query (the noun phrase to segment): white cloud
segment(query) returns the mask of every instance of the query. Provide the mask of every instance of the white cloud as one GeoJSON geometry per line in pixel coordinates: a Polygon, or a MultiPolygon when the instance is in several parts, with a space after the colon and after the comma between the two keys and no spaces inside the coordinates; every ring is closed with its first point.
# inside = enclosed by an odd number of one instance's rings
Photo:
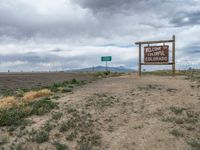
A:
{"type": "MultiPolygon", "coordinates": [[[[1,71],[9,68],[13,69],[13,63],[18,66],[14,68],[20,70],[28,69],[28,65],[36,64],[32,69],[39,70],[45,70],[59,68],[59,69],[87,67],[102,64],[99,59],[103,55],[112,55],[114,61],[110,64],[114,66],[121,65],[132,67],[137,67],[137,61],[138,51],[134,43],[135,41],[146,40],[151,40],[170,39],[174,33],[177,38],[176,49],[177,47],[177,57],[178,65],[182,66],[184,59],[197,59],[200,34],[200,27],[199,23],[200,13],[199,9],[200,3],[198,0],[187,1],[185,0],[171,0],[167,1],[157,0],[142,1],[132,0],[100,0],[58,0],[54,1],[44,0],[0,0],[0,55],[3,59],[1,61],[2,66],[1,71]],[[24,62],[22,63],[16,63],[14,62],[24,62]]],[[[199,65],[199,61],[194,61],[195,65],[199,65]]]]}

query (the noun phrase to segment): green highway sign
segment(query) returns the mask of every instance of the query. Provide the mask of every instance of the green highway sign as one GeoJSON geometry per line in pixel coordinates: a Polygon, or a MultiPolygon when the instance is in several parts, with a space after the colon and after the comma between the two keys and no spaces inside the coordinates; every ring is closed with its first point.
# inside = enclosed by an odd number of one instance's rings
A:
{"type": "Polygon", "coordinates": [[[112,57],[110,56],[102,56],[101,59],[101,61],[112,61],[112,57]]]}

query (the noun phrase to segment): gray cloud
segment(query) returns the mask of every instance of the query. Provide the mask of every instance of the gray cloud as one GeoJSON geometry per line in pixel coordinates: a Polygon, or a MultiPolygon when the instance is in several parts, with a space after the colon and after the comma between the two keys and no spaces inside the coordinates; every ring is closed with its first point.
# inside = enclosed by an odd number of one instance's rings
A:
{"type": "Polygon", "coordinates": [[[135,41],[146,40],[169,39],[174,33],[178,37],[177,50],[177,58],[181,60],[186,55],[193,57],[199,53],[199,46],[191,46],[199,40],[200,32],[200,11],[199,13],[200,2],[197,0],[186,1],[186,0],[131,0],[59,0],[55,1],[41,0],[30,1],[22,0],[0,0],[0,58],[1,64],[12,62],[18,61],[22,69],[24,65],[29,66],[37,65],[36,69],[45,67],[45,64],[52,63],[57,67],[64,68],[75,68],[86,67],[91,64],[98,64],[100,55],[104,55],[103,51],[107,54],[113,54],[118,59],[113,62],[116,65],[137,66],[137,53],[135,52],[137,49],[134,44],[135,41]],[[118,55],[121,55],[120,50],[125,50],[130,48],[134,49],[123,57],[130,56],[132,57],[126,58],[118,56],[115,49],[118,49],[118,55]],[[59,45],[66,45],[66,49],[64,47],[59,45]],[[87,51],[86,45],[90,49],[87,51]],[[186,42],[185,38],[189,38],[186,42]],[[6,51],[9,54],[5,55],[6,51]]]}
{"type": "Polygon", "coordinates": [[[82,9],[79,9],[72,5],[69,9],[67,5],[63,5],[59,4],[62,9],[51,10],[52,6],[48,6],[48,5],[44,8],[40,8],[40,5],[35,8],[32,1],[26,2],[18,0],[14,2],[10,0],[6,1],[2,1],[2,4],[0,4],[0,32],[1,36],[8,37],[21,40],[31,39],[35,40],[40,39],[44,39],[63,40],[66,38],[72,38],[78,35],[84,35],[84,31],[89,32],[88,27],[87,29],[87,24],[93,24],[92,16],[88,13],[82,9]],[[51,9],[48,11],[56,11],[51,13],[41,11],[40,9],[51,9]],[[76,9],[77,13],[69,12],[74,10],[72,9],[76,9]]]}
{"type": "Polygon", "coordinates": [[[177,26],[181,27],[179,26],[192,25],[199,25],[200,23],[200,11],[196,11],[198,12],[180,12],[176,14],[177,15],[173,17],[170,21],[170,22],[176,26],[177,26]]]}
{"type": "MultiPolygon", "coordinates": [[[[14,1],[10,0],[1,0],[0,9],[0,37],[1,41],[16,42],[15,40],[28,40],[52,42],[85,43],[89,43],[89,39],[96,42],[96,38],[101,39],[103,45],[106,40],[113,40],[110,42],[118,42],[124,38],[117,38],[119,37],[130,36],[134,35],[138,36],[144,32],[150,36],[151,32],[161,28],[171,27],[169,25],[179,24],[181,23],[182,15],[181,13],[175,16],[176,12],[182,10],[177,4],[184,2],[190,7],[191,3],[184,0],[169,1],[159,0],[116,0],[66,0],[66,2],[62,0],[58,0],[58,2],[47,2],[40,5],[40,1],[35,2],[31,1],[18,0],[14,1]],[[56,5],[59,5],[55,8],[51,5],[56,5]]],[[[197,14],[190,14],[191,23],[197,18],[197,14]]]]}
{"type": "Polygon", "coordinates": [[[68,5],[59,0],[61,9],[51,10],[51,6],[46,5],[45,9],[49,9],[49,11],[56,11],[51,13],[45,13],[40,10],[40,6],[34,7],[36,2],[26,2],[18,0],[14,2],[10,0],[5,1],[1,0],[3,2],[0,6],[0,33],[1,37],[9,37],[15,39],[22,40],[31,39],[35,40],[39,39],[59,41],[70,40],[77,40],[85,41],[85,38],[91,39],[100,37],[107,38],[113,38],[113,36],[118,36],[129,33],[133,25],[138,25],[139,28],[141,23],[147,26],[152,26],[161,27],[166,25],[157,22],[156,26],[154,22],[166,11],[164,11],[158,14],[162,8],[169,4],[165,2],[160,0],[147,0],[149,1],[144,0],[140,1],[134,0],[89,0],[84,0],[76,1],[76,4],[72,1],[68,5]],[[82,7],[76,7],[77,4],[82,7]]]}
{"type": "MultiPolygon", "coordinates": [[[[116,12],[116,8],[124,8],[124,9],[128,7],[129,8],[134,4],[140,3],[143,1],[127,0],[100,0],[102,1],[98,0],[76,0],[77,4],[78,3],[83,7],[91,9],[95,11],[105,11],[106,9],[110,9],[106,11],[108,11],[112,12],[114,9],[116,12]]],[[[119,12],[119,9],[118,10],[119,12]]]]}
{"type": "Polygon", "coordinates": [[[200,45],[197,45],[196,44],[188,46],[182,50],[184,51],[183,55],[187,55],[186,54],[194,57],[192,57],[194,60],[195,57],[199,59],[199,55],[197,54],[200,54],[200,45]]]}

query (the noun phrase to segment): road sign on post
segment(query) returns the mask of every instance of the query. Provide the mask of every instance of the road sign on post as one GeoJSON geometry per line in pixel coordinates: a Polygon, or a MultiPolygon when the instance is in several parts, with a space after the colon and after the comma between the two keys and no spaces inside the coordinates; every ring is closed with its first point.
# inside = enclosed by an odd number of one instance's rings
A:
{"type": "Polygon", "coordinates": [[[102,56],[101,59],[101,61],[112,61],[112,57],[110,56],[102,56]]]}
{"type": "Polygon", "coordinates": [[[103,63],[105,60],[106,64],[106,72],[107,70],[107,63],[108,61],[112,61],[112,56],[103,56],[102,55],[101,60],[103,63]]]}
{"type": "Polygon", "coordinates": [[[134,44],[139,45],[139,62],[138,64],[139,76],[141,76],[141,71],[142,65],[172,65],[172,75],[175,76],[175,36],[174,34],[171,40],[169,40],[153,41],[149,41],[137,42],[134,44]],[[172,60],[173,61],[169,62],[169,46],[164,44],[166,43],[172,43],[172,60]],[[149,45],[144,47],[144,62],[142,62],[141,57],[142,59],[142,55],[141,51],[142,45],[149,45]],[[149,46],[151,45],[149,44],[159,44],[159,43],[164,45],[149,46]]]}

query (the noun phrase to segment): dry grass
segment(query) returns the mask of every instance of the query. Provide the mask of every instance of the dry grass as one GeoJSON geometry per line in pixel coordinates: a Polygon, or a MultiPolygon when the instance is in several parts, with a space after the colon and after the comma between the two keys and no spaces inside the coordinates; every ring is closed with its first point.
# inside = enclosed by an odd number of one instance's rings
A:
{"type": "Polygon", "coordinates": [[[23,102],[28,103],[36,99],[41,97],[48,96],[52,95],[52,92],[48,89],[41,89],[43,90],[35,91],[31,91],[24,94],[23,98],[23,102]]]}
{"type": "Polygon", "coordinates": [[[5,108],[9,108],[17,106],[19,104],[19,100],[18,102],[15,98],[16,97],[11,96],[7,97],[0,99],[0,109],[5,108]]]}
{"type": "Polygon", "coordinates": [[[19,106],[21,103],[21,102],[25,103],[29,103],[33,101],[38,98],[40,98],[46,96],[52,95],[52,92],[50,90],[46,89],[41,89],[43,90],[36,91],[32,91],[25,93],[23,97],[22,96],[22,101],[13,96],[5,97],[1,99],[0,100],[0,109],[15,107],[19,106]]]}

